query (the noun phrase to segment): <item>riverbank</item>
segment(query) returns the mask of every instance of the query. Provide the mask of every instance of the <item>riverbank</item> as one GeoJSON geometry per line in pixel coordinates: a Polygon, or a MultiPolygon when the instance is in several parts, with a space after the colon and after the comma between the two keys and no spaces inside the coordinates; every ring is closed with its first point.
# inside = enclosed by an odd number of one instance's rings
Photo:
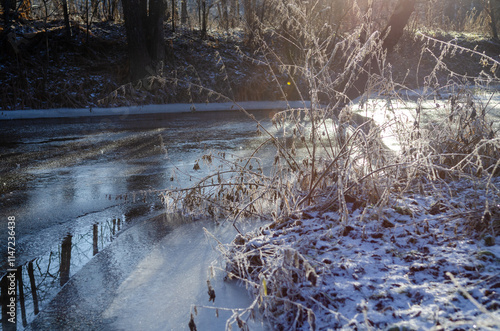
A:
{"type": "Polygon", "coordinates": [[[472,180],[440,181],[407,191],[404,195],[391,194],[387,208],[373,206],[359,209],[355,203],[348,203],[349,215],[347,222],[341,222],[342,216],[335,212],[307,212],[277,221],[259,230],[238,237],[226,248],[227,270],[229,278],[241,279],[255,299],[255,304],[275,329],[396,330],[495,330],[500,324],[500,211],[498,191],[489,189],[500,184],[499,178],[472,180]]]}

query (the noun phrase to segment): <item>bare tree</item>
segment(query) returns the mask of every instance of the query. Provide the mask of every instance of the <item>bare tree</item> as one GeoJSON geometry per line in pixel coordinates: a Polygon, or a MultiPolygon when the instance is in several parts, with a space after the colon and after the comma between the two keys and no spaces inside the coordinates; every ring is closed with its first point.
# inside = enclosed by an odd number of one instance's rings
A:
{"type": "Polygon", "coordinates": [[[135,80],[140,79],[148,75],[152,75],[156,73],[156,65],[163,61],[165,55],[163,26],[165,7],[163,0],[122,0],[127,36],[130,66],[130,79],[135,80]]]}
{"type": "Polygon", "coordinates": [[[210,8],[210,6],[206,4],[208,0],[201,0],[201,10],[200,8],[201,16],[201,38],[203,39],[205,38],[207,34],[208,20],[208,16],[210,8]]]}
{"type": "Polygon", "coordinates": [[[11,15],[11,11],[15,11],[15,0],[2,0],[3,15],[5,28],[5,32],[8,32],[10,28],[11,15]]]}
{"type": "Polygon", "coordinates": [[[176,24],[177,12],[176,0],[171,0],[171,16],[172,28],[172,32],[175,32],[176,28],[176,24]]]}
{"type": "Polygon", "coordinates": [[[243,0],[244,17],[245,21],[245,26],[247,42],[250,43],[254,42],[255,35],[258,25],[256,14],[256,0],[243,0]]]}
{"type": "MultiPolygon", "coordinates": [[[[414,10],[416,0],[399,0],[386,26],[380,35],[384,38],[382,45],[383,50],[391,51],[403,34],[404,29],[408,22],[410,17],[414,10]]],[[[367,84],[371,74],[380,72],[375,58],[376,55],[370,54],[363,59],[363,68],[359,75],[352,85],[347,89],[345,95],[349,101],[361,96],[365,92],[367,84]]]]}
{"type": "Polygon", "coordinates": [[[497,27],[498,19],[497,12],[496,12],[500,7],[500,1],[496,0],[482,0],[486,11],[489,16],[490,20],[490,24],[492,36],[495,40],[499,39],[497,27]]]}
{"type": "Polygon", "coordinates": [[[188,21],[187,1],[188,0],[181,0],[181,25],[186,25],[188,21]]]}
{"type": "Polygon", "coordinates": [[[65,23],[66,35],[68,39],[71,37],[71,30],[70,26],[69,19],[68,5],[67,0],[62,0],[63,7],[64,23],[65,23]]]}

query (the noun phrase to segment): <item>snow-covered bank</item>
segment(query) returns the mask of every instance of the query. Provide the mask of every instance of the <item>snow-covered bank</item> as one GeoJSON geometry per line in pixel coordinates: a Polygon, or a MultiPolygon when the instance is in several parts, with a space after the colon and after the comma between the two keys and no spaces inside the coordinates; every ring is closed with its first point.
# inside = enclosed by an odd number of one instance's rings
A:
{"type": "MultiPolygon", "coordinates": [[[[238,278],[243,278],[276,329],[323,330],[468,330],[472,329],[496,330],[500,325],[500,210],[498,190],[486,190],[485,182],[462,181],[424,187],[421,191],[391,197],[390,208],[367,207],[363,211],[350,204],[350,216],[347,224],[341,224],[339,215],[333,211],[322,213],[312,212],[276,222],[265,228],[236,239],[227,251],[229,275],[238,278]],[[473,235],[481,227],[483,236],[477,237],[473,235]],[[482,222],[490,222],[485,230],[482,222]]],[[[498,187],[500,181],[497,177],[492,187],[498,187]]]]}
{"type": "Polygon", "coordinates": [[[246,110],[279,110],[289,108],[302,108],[310,106],[310,102],[294,101],[257,101],[259,102],[247,101],[249,102],[230,103],[232,102],[220,103],[204,103],[182,104],[151,105],[110,108],[86,108],[72,109],[68,108],[54,109],[5,111],[0,112],[0,120],[32,119],[51,118],[71,118],[84,117],[107,116],[116,116],[125,117],[129,115],[187,113],[192,112],[225,111],[238,110],[240,107],[246,110]]]}

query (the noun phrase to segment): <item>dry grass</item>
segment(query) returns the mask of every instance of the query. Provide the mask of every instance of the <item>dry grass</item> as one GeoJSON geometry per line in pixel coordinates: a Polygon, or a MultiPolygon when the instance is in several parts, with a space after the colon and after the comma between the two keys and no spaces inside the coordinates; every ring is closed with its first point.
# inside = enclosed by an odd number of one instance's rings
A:
{"type": "MultiPolygon", "coordinates": [[[[423,88],[413,92],[417,99],[411,123],[390,104],[410,102],[396,92],[409,88],[394,81],[390,65],[381,49],[377,31],[370,31],[369,17],[362,18],[368,23],[348,35],[326,37],[314,23],[315,12],[297,3],[278,8],[287,20],[287,30],[300,26],[293,41],[289,35],[276,30],[275,37],[285,41],[291,49],[301,49],[302,53],[284,59],[257,33],[254,41],[260,45],[261,59],[275,79],[280,72],[285,72],[300,98],[312,101],[309,109],[285,109],[272,118],[273,130],[256,120],[257,129],[265,138],[260,146],[248,157],[236,157],[214,153],[205,156],[203,160],[207,165],[216,161],[216,171],[188,189],[165,191],[164,200],[172,208],[180,208],[185,212],[206,215],[231,220],[236,227],[240,218],[259,217],[272,221],[269,231],[295,226],[304,218],[316,213],[335,212],[340,216],[336,221],[347,229],[353,208],[384,210],[393,207],[395,197],[431,187],[439,187],[456,179],[465,178],[485,184],[487,192],[499,192],[493,181],[500,166],[500,141],[495,128],[488,118],[489,101],[481,103],[474,93],[498,84],[498,60],[470,49],[424,35],[420,36],[424,42],[421,54],[428,53],[435,64],[423,81],[423,88]],[[388,100],[385,111],[392,112],[393,117],[382,125],[377,125],[373,119],[355,114],[345,98],[357,77],[366,70],[364,54],[372,54],[379,71],[370,73],[366,91],[383,96],[388,100]],[[476,57],[486,68],[480,75],[473,77],[452,71],[444,60],[462,52],[476,57]],[[449,93],[443,107],[445,113],[435,121],[425,122],[421,120],[425,112],[435,111],[427,106],[439,94],[449,93]],[[402,148],[399,152],[389,150],[382,141],[382,133],[391,129],[402,148]],[[275,151],[272,165],[266,165],[259,153],[267,148],[275,151]],[[362,42],[358,37],[363,29],[368,29],[367,38],[362,42]],[[442,72],[446,73],[444,86],[442,72]]],[[[258,304],[271,323],[285,323],[287,328],[296,328],[306,321],[314,330],[315,318],[311,309],[302,303],[300,284],[307,282],[315,286],[317,275],[307,256],[289,247],[248,245],[249,239],[242,234],[235,239],[228,255],[228,275],[247,282],[256,297],[252,309],[258,304]]],[[[496,207],[500,201],[496,197],[477,207],[464,229],[471,229],[470,236],[489,234],[495,236],[499,229],[496,207]]]]}

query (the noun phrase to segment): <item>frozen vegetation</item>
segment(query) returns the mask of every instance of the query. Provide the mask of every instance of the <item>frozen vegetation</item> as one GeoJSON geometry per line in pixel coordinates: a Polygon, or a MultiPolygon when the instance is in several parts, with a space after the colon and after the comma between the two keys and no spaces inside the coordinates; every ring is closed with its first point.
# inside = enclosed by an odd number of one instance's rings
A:
{"type": "MultiPolygon", "coordinates": [[[[265,138],[251,155],[228,155],[215,152],[206,154],[199,163],[214,170],[190,188],[165,191],[163,198],[168,207],[194,214],[202,214],[232,222],[236,228],[246,218],[261,218],[270,224],[251,233],[240,233],[232,243],[222,248],[228,278],[240,280],[255,299],[246,311],[235,311],[226,328],[248,329],[246,324],[258,309],[271,329],[284,330],[463,330],[470,329],[495,330],[500,324],[500,249],[500,200],[498,175],[500,171],[500,141],[498,137],[498,59],[417,32],[415,40],[423,44],[421,55],[427,54],[434,63],[419,88],[411,88],[393,79],[395,75],[377,31],[367,34],[365,39],[357,38],[363,28],[339,41],[334,38],[325,40],[318,37],[313,22],[305,20],[298,41],[310,47],[292,65],[282,62],[282,71],[294,74],[292,85],[299,80],[308,86],[308,93],[301,98],[312,101],[308,108],[288,108],[275,114],[270,128],[255,120],[256,129],[265,138]],[[484,64],[484,70],[475,77],[458,73],[445,61],[462,52],[484,64]],[[272,162],[272,167],[265,167],[266,161],[272,162]]],[[[261,50],[272,63],[282,61],[262,39],[261,50]]]]}
{"type": "Polygon", "coordinates": [[[311,137],[314,129],[305,109],[285,111],[276,115],[274,128],[261,128],[276,138],[268,140],[276,154],[273,170],[263,170],[260,166],[266,156],[262,144],[249,158],[212,155],[204,157],[203,167],[215,166],[214,175],[207,176],[178,201],[175,195],[183,192],[167,192],[166,196],[194,213],[210,210],[213,215],[223,215],[238,224],[243,215],[268,219],[268,225],[250,233],[240,233],[232,243],[220,247],[226,262],[227,278],[240,280],[255,300],[247,309],[235,311],[228,324],[245,329],[257,309],[272,329],[325,330],[470,330],[496,330],[500,324],[500,197],[498,173],[499,166],[498,111],[498,92],[494,90],[475,96],[466,90],[438,99],[431,97],[424,101],[383,98],[372,98],[341,113],[338,122],[325,119],[320,120],[323,139],[318,138],[316,183],[310,183],[311,173],[290,171],[290,164],[309,165],[312,148],[298,134],[311,137]],[[418,130],[415,124],[417,106],[422,109],[418,130]],[[288,152],[294,155],[289,161],[284,161],[288,152]],[[367,123],[373,126],[368,130],[362,130],[367,123]],[[288,112],[294,116],[282,121],[288,112]]]}
{"type": "MultiPolygon", "coordinates": [[[[415,191],[409,190],[405,195],[391,194],[389,205],[358,208],[351,202],[347,203],[349,218],[344,222],[337,211],[304,212],[294,217],[274,222],[269,226],[237,238],[223,252],[228,262],[228,277],[240,279],[255,298],[254,306],[263,310],[265,316],[276,329],[330,329],[334,330],[373,329],[400,330],[495,330],[500,324],[499,306],[500,302],[500,250],[497,243],[500,238],[486,234],[478,238],[473,237],[475,223],[481,221],[486,201],[498,201],[498,192],[488,191],[488,185],[483,181],[461,180],[453,183],[427,184],[415,191]]],[[[500,206],[494,205],[489,208],[498,228],[500,206]]]]}

